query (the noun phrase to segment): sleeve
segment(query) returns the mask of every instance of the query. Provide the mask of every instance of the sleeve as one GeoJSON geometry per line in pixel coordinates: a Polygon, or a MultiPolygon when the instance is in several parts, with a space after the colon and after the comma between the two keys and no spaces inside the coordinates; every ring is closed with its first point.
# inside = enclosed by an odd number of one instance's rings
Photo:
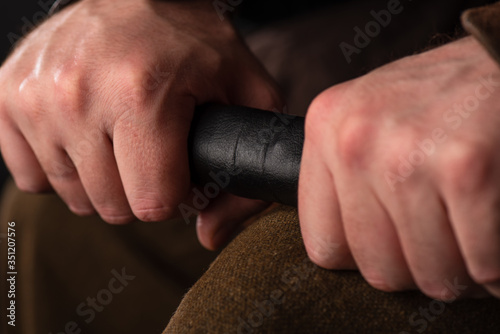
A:
{"type": "Polygon", "coordinates": [[[463,13],[461,19],[464,29],[480,42],[493,58],[500,66],[500,2],[482,7],[470,9],[463,13]]]}

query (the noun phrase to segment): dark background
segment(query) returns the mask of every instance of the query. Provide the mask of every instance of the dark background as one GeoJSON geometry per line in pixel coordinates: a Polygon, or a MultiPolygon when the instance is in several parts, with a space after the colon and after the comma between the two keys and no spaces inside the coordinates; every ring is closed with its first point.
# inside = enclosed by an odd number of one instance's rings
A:
{"type": "MultiPolygon", "coordinates": [[[[38,4],[38,0],[18,0],[10,1],[2,1],[0,4],[0,62],[3,63],[5,59],[12,49],[12,45],[9,39],[9,34],[14,34],[18,36],[22,36],[22,29],[25,24],[23,18],[33,22],[33,14],[44,11],[38,4]]],[[[0,159],[0,187],[3,185],[9,174],[1,158],[0,159]]]]}
{"type": "MultiPolygon", "coordinates": [[[[11,50],[12,46],[8,38],[10,32],[21,36],[21,31],[23,24],[22,18],[25,17],[31,19],[34,13],[42,9],[37,5],[37,1],[33,0],[18,0],[16,1],[2,1],[0,4],[0,62],[2,63],[11,50]]],[[[9,175],[2,160],[0,158],[0,187],[9,175]]]]}

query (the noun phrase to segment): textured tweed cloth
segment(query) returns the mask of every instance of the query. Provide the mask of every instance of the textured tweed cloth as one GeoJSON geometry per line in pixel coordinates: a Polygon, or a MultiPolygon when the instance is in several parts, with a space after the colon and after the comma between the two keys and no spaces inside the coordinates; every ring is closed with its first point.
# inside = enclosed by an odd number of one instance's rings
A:
{"type": "MultiPolygon", "coordinates": [[[[462,300],[446,303],[428,298],[419,292],[385,293],[374,289],[367,284],[357,272],[328,271],[317,267],[308,260],[303,244],[296,210],[288,207],[280,207],[257,222],[246,230],[227,247],[185,297],[164,333],[405,333],[466,333],[475,334],[500,333],[500,300],[493,299],[481,300],[462,300]]],[[[450,281],[450,286],[454,285],[457,297],[468,288],[450,281]]]]}
{"type": "MultiPolygon", "coordinates": [[[[24,195],[10,183],[0,203],[0,310],[7,309],[6,254],[5,239],[8,221],[16,221],[17,277],[17,327],[7,327],[3,311],[0,333],[12,334],[85,333],[98,334],[161,333],[184,295],[202,274],[216,255],[203,250],[197,242],[193,224],[187,225],[182,221],[158,223],[135,223],[129,226],[109,226],[96,217],[75,217],[55,195],[24,195]],[[116,279],[124,267],[126,275],[135,277],[121,291],[116,279]],[[88,297],[98,304],[91,318],[88,297]],[[117,293],[108,294],[112,286],[117,293]]],[[[168,333],[476,333],[499,333],[500,306],[497,300],[462,301],[446,304],[433,301],[416,292],[388,294],[371,289],[356,272],[329,272],[312,265],[307,259],[298,230],[296,211],[289,208],[280,208],[259,221],[230,244],[186,296],[168,327],[168,333]]],[[[405,9],[399,14],[348,64],[339,47],[340,42],[353,43],[354,27],[363,27],[374,18],[370,11],[387,9],[388,0],[347,1],[342,5],[291,21],[280,23],[247,36],[250,46],[283,88],[291,111],[302,115],[316,94],[334,84],[360,75],[391,60],[421,50],[437,32],[453,33],[462,10],[489,2],[481,0],[401,1],[405,9]]]]}
{"type": "Polygon", "coordinates": [[[161,333],[185,292],[202,274],[216,255],[203,249],[197,241],[193,223],[188,226],[182,219],[159,223],[146,223],[138,222],[125,226],[112,226],[95,217],[76,217],[56,195],[31,195],[20,192],[11,181],[5,190],[0,206],[0,334],[90,334],[161,333]],[[7,222],[15,222],[16,242],[16,327],[8,326],[5,311],[8,305],[6,273],[10,271],[7,267],[7,222]]]}

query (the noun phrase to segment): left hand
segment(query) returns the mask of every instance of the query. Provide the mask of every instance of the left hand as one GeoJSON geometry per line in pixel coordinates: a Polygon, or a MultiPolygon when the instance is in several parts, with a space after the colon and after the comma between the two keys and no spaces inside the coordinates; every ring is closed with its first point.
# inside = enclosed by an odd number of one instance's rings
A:
{"type": "Polygon", "coordinates": [[[393,291],[417,288],[430,297],[445,300],[453,300],[458,297],[492,295],[500,298],[500,121],[500,72],[498,66],[474,39],[466,38],[436,49],[400,60],[376,70],[358,79],[328,89],[313,101],[306,119],[306,136],[299,185],[299,212],[303,237],[309,257],[320,266],[332,269],[359,269],[369,283],[380,290],[393,291]]]}

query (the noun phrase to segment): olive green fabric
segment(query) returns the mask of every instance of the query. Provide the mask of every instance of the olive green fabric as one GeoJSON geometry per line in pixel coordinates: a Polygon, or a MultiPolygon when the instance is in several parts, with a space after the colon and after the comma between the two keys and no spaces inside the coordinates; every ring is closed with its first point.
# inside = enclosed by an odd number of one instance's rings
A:
{"type": "Polygon", "coordinates": [[[193,222],[188,225],[182,220],[154,223],[137,222],[124,226],[112,226],[95,217],[76,217],[56,195],[29,195],[21,192],[10,182],[4,193],[0,209],[0,300],[2,328],[0,332],[4,334],[73,333],[87,333],[98,334],[121,333],[161,333],[186,291],[202,274],[216,255],[203,249],[197,241],[193,222]],[[4,311],[7,307],[7,288],[5,279],[7,251],[7,222],[15,222],[16,260],[16,327],[7,326],[4,311]],[[86,301],[89,297],[95,300],[95,308],[86,301]]]}
{"type": "MultiPolygon", "coordinates": [[[[458,300],[446,303],[428,298],[419,292],[385,293],[370,287],[356,271],[332,271],[321,269],[308,260],[303,244],[296,210],[288,207],[280,207],[248,228],[226,247],[209,269],[193,287],[183,300],[164,333],[406,333],[491,333],[500,334],[500,300],[493,299],[475,300],[458,300]]],[[[462,294],[468,289],[457,282],[449,282],[456,297],[462,294]]],[[[333,251],[336,245],[325,245],[325,251],[333,251]]]]}

